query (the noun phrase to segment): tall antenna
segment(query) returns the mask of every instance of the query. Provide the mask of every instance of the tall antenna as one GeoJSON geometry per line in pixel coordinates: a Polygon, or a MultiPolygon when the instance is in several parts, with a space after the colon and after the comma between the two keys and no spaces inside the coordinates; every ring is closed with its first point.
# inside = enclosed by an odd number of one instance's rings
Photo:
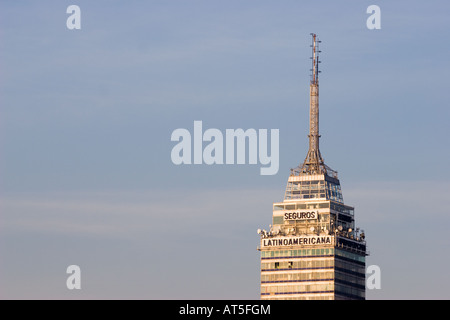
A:
{"type": "Polygon", "coordinates": [[[318,66],[321,61],[319,59],[319,43],[322,43],[318,39],[316,34],[311,33],[312,39],[312,57],[311,55],[312,63],[310,89],[310,128],[308,137],[309,139],[309,149],[306,157],[303,163],[296,168],[291,169],[291,175],[306,175],[325,174],[333,178],[338,178],[337,172],[329,167],[325,164],[320,152],[319,147],[319,89],[318,76],[320,72],[318,66]]]}
{"type": "Polygon", "coordinates": [[[311,55],[312,63],[310,89],[310,128],[308,138],[309,136],[309,149],[301,170],[303,173],[314,174],[320,174],[327,173],[327,168],[324,164],[319,148],[319,93],[318,76],[319,72],[318,64],[320,63],[319,56],[320,51],[318,46],[320,42],[317,38],[317,34],[311,33],[312,37],[312,57],[311,55]]]}

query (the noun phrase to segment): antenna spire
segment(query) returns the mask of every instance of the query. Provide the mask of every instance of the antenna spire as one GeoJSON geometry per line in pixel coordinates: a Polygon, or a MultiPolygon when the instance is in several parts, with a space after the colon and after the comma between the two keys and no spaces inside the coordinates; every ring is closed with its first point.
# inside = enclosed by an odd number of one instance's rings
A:
{"type": "Polygon", "coordinates": [[[309,149],[306,157],[303,163],[296,168],[291,170],[291,175],[309,175],[324,174],[330,177],[337,179],[337,172],[326,165],[325,164],[320,152],[319,147],[319,89],[318,76],[320,72],[318,66],[321,61],[319,59],[319,43],[322,43],[318,39],[316,34],[311,33],[312,39],[312,63],[310,87],[310,126],[308,138],[309,138],[309,149]]]}
{"type": "Polygon", "coordinates": [[[302,173],[311,174],[327,174],[327,168],[325,165],[319,149],[319,91],[318,76],[319,72],[318,64],[320,63],[319,58],[319,54],[320,52],[318,46],[320,42],[317,38],[316,34],[311,33],[312,37],[312,57],[311,55],[312,63],[310,89],[310,128],[308,137],[309,139],[309,149],[301,170],[302,173]]]}

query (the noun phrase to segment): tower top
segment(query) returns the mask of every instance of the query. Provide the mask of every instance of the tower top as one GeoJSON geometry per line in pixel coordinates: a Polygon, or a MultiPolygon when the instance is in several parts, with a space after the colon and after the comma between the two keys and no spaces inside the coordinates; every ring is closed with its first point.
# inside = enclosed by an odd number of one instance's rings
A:
{"type": "Polygon", "coordinates": [[[311,58],[312,62],[310,88],[310,126],[308,138],[309,138],[309,149],[306,157],[302,165],[292,170],[292,174],[297,175],[308,175],[325,174],[335,178],[337,178],[337,172],[326,166],[319,150],[319,140],[320,136],[319,131],[319,89],[318,76],[320,72],[318,66],[321,61],[319,59],[319,43],[322,43],[318,39],[317,35],[311,32],[312,40],[312,54],[311,58]]]}

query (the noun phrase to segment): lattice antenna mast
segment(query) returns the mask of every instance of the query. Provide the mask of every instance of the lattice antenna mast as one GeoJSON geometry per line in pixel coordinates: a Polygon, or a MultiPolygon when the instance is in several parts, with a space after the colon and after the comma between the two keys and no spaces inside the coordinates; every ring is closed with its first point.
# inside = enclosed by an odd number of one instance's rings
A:
{"type": "Polygon", "coordinates": [[[318,64],[322,61],[319,61],[319,53],[321,52],[319,49],[319,43],[321,43],[321,41],[317,40],[317,35],[312,33],[311,32],[312,38],[312,46],[311,44],[312,51],[312,55],[310,59],[312,59],[312,68],[309,70],[313,73],[311,73],[311,84],[317,84],[318,86],[318,75],[320,71],[319,72],[318,64]]]}
{"type": "Polygon", "coordinates": [[[327,169],[324,164],[319,148],[319,91],[318,76],[320,72],[318,66],[320,62],[319,59],[319,43],[322,42],[318,40],[316,34],[312,34],[312,58],[312,63],[310,87],[310,129],[308,137],[309,137],[309,149],[302,167],[303,173],[318,174],[326,173],[327,169]]]}

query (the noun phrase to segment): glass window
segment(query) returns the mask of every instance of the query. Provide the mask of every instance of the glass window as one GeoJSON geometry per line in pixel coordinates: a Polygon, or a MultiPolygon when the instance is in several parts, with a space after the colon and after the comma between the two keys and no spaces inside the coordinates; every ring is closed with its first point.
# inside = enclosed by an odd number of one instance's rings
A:
{"type": "Polygon", "coordinates": [[[284,216],[273,216],[273,225],[282,224],[284,223],[284,216]]]}

